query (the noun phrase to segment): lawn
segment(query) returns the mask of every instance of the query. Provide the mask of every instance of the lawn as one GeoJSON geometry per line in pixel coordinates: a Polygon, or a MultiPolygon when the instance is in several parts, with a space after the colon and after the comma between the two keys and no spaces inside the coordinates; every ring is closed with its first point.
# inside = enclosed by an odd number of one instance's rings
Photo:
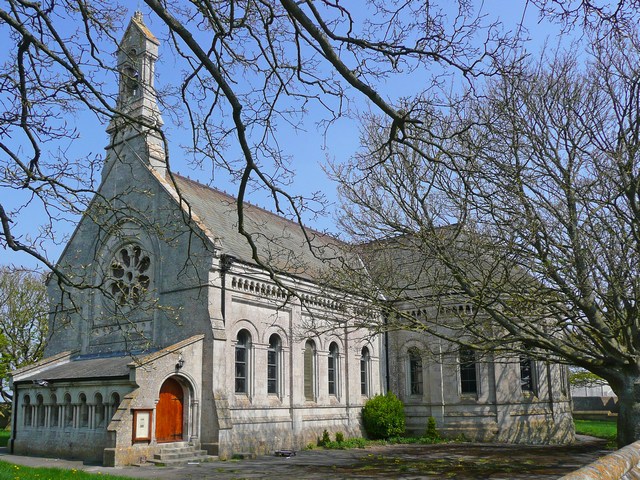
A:
{"type": "Polygon", "coordinates": [[[574,420],[576,431],[579,434],[589,435],[594,437],[606,439],[609,441],[607,447],[616,448],[616,444],[617,426],[615,421],[607,420],[574,420]]]}
{"type": "Polygon", "coordinates": [[[51,480],[64,480],[68,479],[81,480],[94,480],[100,478],[111,480],[134,480],[129,477],[115,476],[100,474],[95,474],[87,473],[81,470],[74,469],[70,470],[66,469],[50,468],[35,468],[12,464],[0,461],[0,480],[10,480],[23,479],[28,480],[32,479],[51,480]]]}

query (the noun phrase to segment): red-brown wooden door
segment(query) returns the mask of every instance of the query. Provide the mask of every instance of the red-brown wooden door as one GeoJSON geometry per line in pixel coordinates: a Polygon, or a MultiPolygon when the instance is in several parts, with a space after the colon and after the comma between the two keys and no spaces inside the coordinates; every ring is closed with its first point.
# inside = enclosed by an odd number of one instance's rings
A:
{"type": "Polygon", "coordinates": [[[183,437],[183,403],[184,395],[182,386],[175,380],[170,378],[165,381],[160,390],[160,396],[159,401],[156,407],[156,442],[171,442],[182,441],[183,437]]]}

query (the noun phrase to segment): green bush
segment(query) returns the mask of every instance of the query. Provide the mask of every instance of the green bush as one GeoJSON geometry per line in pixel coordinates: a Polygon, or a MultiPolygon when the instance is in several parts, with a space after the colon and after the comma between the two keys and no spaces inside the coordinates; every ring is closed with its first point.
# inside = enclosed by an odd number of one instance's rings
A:
{"type": "Polygon", "coordinates": [[[392,393],[390,391],[385,395],[377,395],[367,401],[364,406],[362,412],[364,428],[369,436],[374,439],[386,439],[393,436],[402,435],[405,430],[405,420],[404,407],[401,401],[392,393]]]}
{"type": "Polygon", "coordinates": [[[344,434],[341,432],[336,432],[335,437],[336,444],[337,443],[343,443],[344,441],[344,434]]]}
{"type": "Polygon", "coordinates": [[[428,419],[425,435],[425,438],[431,440],[439,440],[440,436],[436,428],[436,421],[434,417],[430,416],[428,419]]]}
{"type": "Polygon", "coordinates": [[[331,441],[330,436],[327,430],[325,429],[321,438],[319,437],[317,441],[317,446],[322,447],[327,446],[331,441]]]}

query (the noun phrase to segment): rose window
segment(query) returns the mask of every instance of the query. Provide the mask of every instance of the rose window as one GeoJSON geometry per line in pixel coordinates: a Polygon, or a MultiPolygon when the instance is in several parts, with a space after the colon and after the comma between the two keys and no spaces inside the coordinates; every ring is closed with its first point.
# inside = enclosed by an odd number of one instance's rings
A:
{"type": "Polygon", "coordinates": [[[136,245],[127,245],[119,250],[116,254],[112,262],[110,270],[110,281],[107,287],[112,296],[115,300],[117,305],[121,306],[128,305],[139,305],[144,298],[150,284],[150,268],[151,262],[148,254],[136,245]]]}

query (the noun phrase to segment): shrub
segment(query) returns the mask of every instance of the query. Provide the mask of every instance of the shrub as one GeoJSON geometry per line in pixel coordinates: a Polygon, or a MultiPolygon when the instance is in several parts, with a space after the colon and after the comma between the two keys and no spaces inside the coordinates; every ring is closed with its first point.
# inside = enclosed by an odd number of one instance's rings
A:
{"type": "Polygon", "coordinates": [[[362,412],[364,428],[369,436],[374,439],[386,439],[393,436],[402,435],[405,430],[405,417],[403,404],[393,393],[389,392],[385,395],[377,395],[367,401],[364,406],[362,412]]]}
{"type": "Polygon", "coordinates": [[[343,443],[344,441],[344,436],[342,432],[336,432],[335,437],[336,444],[337,443],[343,443]]]}
{"type": "Polygon", "coordinates": [[[425,435],[425,439],[426,438],[430,440],[439,440],[440,436],[436,428],[436,421],[434,417],[430,416],[428,419],[425,435]]]}
{"type": "Polygon", "coordinates": [[[317,446],[322,447],[327,446],[331,441],[330,436],[327,430],[325,429],[321,438],[318,438],[317,442],[317,446]]]}

